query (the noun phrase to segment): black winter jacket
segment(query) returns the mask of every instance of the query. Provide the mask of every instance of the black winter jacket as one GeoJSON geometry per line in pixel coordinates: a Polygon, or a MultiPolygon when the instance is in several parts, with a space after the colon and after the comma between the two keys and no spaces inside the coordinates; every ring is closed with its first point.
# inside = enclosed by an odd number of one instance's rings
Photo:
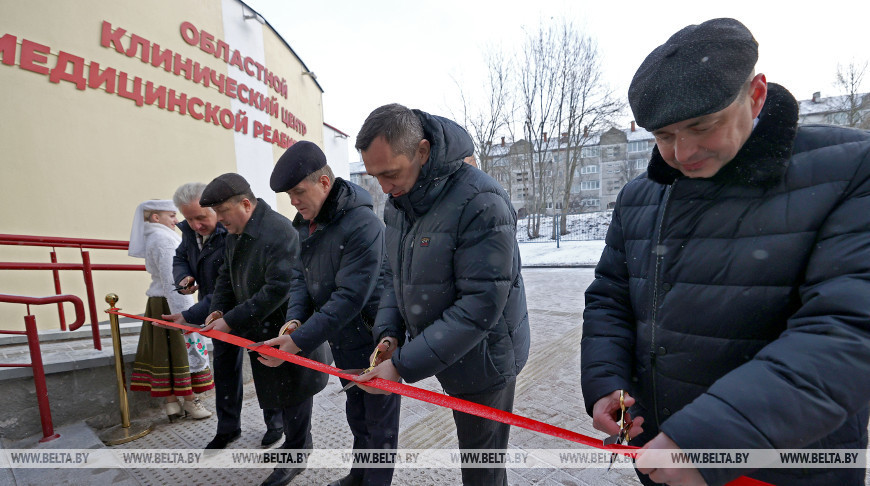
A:
{"type": "Polygon", "coordinates": [[[299,234],[301,274],[293,282],[286,320],[297,319],[305,324],[292,334],[294,342],[304,353],[325,342],[329,342],[337,367],[346,369],[367,367],[374,345],[371,330],[383,287],[383,243],[384,225],[372,210],[372,199],[367,190],[337,177],[319,213],[315,218],[316,230],[309,235],[309,222],[298,213],[292,224],[299,234]]]}
{"type": "MultiPolygon", "coordinates": [[[[297,271],[299,252],[298,234],[288,219],[270,208],[264,200],[259,200],[241,235],[229,234],[226,239],[226,262],[220,269],[212,299],[210,311],[222,310],[224,319],[234,334],[256,342],[277,337],[285,317],[292,279],[297,271]]],[[[252,371],[261,408],[281,408],[295,404],[323,389],[326,384],[326,375],[291,363],[285,363],[275,368],[269,368],[252,358],[252,371]]],[[[323,362],[328,362],[328,349],[323,344],[304,356],[323,362]]]]}
{"type": "Polygon", "coordinates": [[[516,235],[516,214],[505,191],[490,176],[462,161],[473,152],[471,139],[466,132],[452,121],[415,110],[423,124],[425,137],[431,144],[430,156],[410,193],[389,200],[385,207],[386,246],[389,268],[373,335],[379,338],[389,335],[403,339],[406,332],[412,339],[394,353],[392,361],[403,378],[410,383],[435,375],[448,394],[482,393],[498,390],[519,373],[528,358],[530,331],[516,235]]]}
{"type": "Polygon", "coordinates": [[[200,250],[196,240],[196,234],[187,221],[183,221],[177,225],[182,233],[182,241],[176,250],[173,260],[173,273],[174,281],[177,285],[187,276],[192,276],[199,287],[198,292],[198,302],[181,313],[186,322],[193,324],[203,324],[209,313],[211,298],[220,268],[224,261],[225,243],[227,232],[221,223],[217,223],[215,230],[200,250]]]}
{"type": "MultiPolygon", "coordinates": [[[[618,389],[628,389],[638,401],[632,413],[645,417],[644,434],[631,444],[641,445],[662,430],[683,449],[866,448],[870,390],[870,132],[827,126],[797,126],[797,102],[784,88],[771,84],[757,127],[733,160],[710,179],[688,179],[666,164],[655,148],[647,173],[630,182],[620,193],[595,279],[586,292],[582,346],[582,384],[587,413],[598,399],[618,389]]],[[[849,484],[864,472],[858,469],[757,470],[750,476],[777,484],[849,484]]],[[[722,484],[749,470],[701,468],[709,485],[722,484]]]]}

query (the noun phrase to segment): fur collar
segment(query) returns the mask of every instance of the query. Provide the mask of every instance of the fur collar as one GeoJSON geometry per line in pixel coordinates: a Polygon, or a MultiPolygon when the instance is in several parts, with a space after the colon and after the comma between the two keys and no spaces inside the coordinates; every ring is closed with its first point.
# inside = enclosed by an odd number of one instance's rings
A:
{"type": "MultiPolygon", "coordinates": [[[[792,151],[794,141],[797,131],[798,105],[794,97],[782,86],[770,82],[766,101],[757,124],[750,137],[734,158],[710,179],[719,183],[765,187],[772,187],[780,181],[785,173],[792,151]]],[[[648,177],[655,182],[662,184],[670,184],[683,175],[679,171],[666,164],[655,146],[648,168],[648,177]]]]}

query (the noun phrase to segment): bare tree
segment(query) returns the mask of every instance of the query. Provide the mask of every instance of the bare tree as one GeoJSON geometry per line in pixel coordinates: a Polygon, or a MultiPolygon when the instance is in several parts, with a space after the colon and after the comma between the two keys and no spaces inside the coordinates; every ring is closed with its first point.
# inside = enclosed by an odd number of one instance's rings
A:
{"type": "MultiPolygon", "coordinates": [[[[558,117],[561,136],[559,141],[564,143],[561,159],[564,177],[562,181],[561,200],[563,208],[569,208],[575,172],[578,168],[583,166],[582,150],[590,141],[590,134],[599,131],[625,109],[625,102],[614,95],[612,90],[603,80],[600,55],[595,40],[567,21],[563,21],[560,27],[560,81],[559,88],[560,108],[558,117]]],[[[559,229],[562,235],[567,234],[567,218],[562,218],[559,229]]]]}
{"type": "Polygon", "coordinates": [[[838,65],[835,86],[846,93],[845,97],[837,108],[845,112],[847,117],[846,121],[848,126],[862,128],[870,128],[870,116],[867,115],[870,110],[870,97],[861,92],[861,86],[868,67],[868,62],[866,61],[862,64],[853,60],[846,66],[838,65]]]}
{"type": "MultiPolygon", "coordinates": [[[[506,171],[501,178],[513,201],[518,193],[523,199],[528,218],[527,231],[529,238],[540,237],[541,220],[550,203],[554,209],[570,207],[575,171],[583,166],[582,149],[593,141],[593,134],[598,132],[625,108],[625,102],[615,96],[603,80],[600,55],[593,38],[566,19],[539,23],[537,30],[528,32],[516,57],[509,58],[490,49],[485,56],[488,76],[484,84],[486,96],[466,96],[467,92],[460,87],[464,123],[475,142],[478,163],[482,169],[494,175],[498,171],[506,171]],[[510,151],[498,148],[497,134],[508,132],[512,142],[517,141],[510,151]],[[479,108],[472,107],[471,102],[482,100],[479,108]]],[[[564,220],[558,230],[564,235],[568,231],[564,220]]],[[[555,237],[555,227],[550,237],[555,237]]]]}
{"type": "Polygon", "coordinates": [[[476,158],[480,169],[492,175],[493,145],[496,135],[500,133],[510,121],[511,113],[509,109],[513,92],[511,64],[502,52],[491,47],[484,55],[484,60],[487,70],[487,76],[483,84],[484,95],[475,98],[486,100],[482,103],[470,104],[464,89],[460,86],[460,96],[462,104],[464,125],[474,141],[476,158]]]}
{"type": "Polygon", "coordinates": [[[559,49],[557,29],[542,23],[537,31],[528,35],[523,46],[519,63],[521,67],[519,76],[520,102],[524,134],[528,143],[528,156],[524,162],[524,168],[529,172],[530,191],[527,196],[529,202],[528,209],[531,214],[527,231],[529,238],[539,238],[542,212],[554,189],[551,184],[546,184],[552,176],[546,174],[548,162],[552,161],[548,134],[556,133],[558,138],[558,125],[557,114],[559,107],[558,98],[553,96],[559,84],[559,65],[557,55],[559,49]]]}

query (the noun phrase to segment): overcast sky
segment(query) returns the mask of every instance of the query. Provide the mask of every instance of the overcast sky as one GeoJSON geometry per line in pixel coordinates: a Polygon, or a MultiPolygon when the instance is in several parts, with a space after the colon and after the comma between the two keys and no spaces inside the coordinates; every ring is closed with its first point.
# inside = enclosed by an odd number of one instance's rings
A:
{"type": "MultiPolygon", "coordinates": [[[[490,46],[517,51],[527,31],[535,31],[542,20],[569,18],[598,41],[606,80],[625,98],[632,75],[647,54],[682,27],[718,17],[733,17],[746,24],[760,44],[757,71],[789,89],[798,99],[809,99],[816,90],[827,96],[837,94],[834,82],[838,63],[865,62],[870,56],[867,32],[870,28],[870,2],[865,0],[812,2],[781,2],[730,0],[726,2],[666,1],[504,0],[500,1],[444,0],[423,2],[374,0],[243,0],[270,23],[316,75],[323,89],[324,121],[351,135],[351,161],[360,160],[352,147],[357,132],[368,113],[380,105],[395,102],[441,115],[459,114],[457,81],[470,93],[482,85],[482,53],[490,46]]],[[[870,79],[866,80],[863,91],[870,90],[870,79]]]]}

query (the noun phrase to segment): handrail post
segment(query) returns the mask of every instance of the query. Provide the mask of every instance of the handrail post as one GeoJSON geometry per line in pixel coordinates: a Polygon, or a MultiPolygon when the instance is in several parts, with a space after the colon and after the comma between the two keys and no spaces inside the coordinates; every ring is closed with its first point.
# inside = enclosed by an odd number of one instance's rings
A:
{"type": "Polygon", "coordinates": [[[94,345],[96,350],[102,350],[101,345],[95,299],[91,264],[89,252],[82,250],[81,252],[83,264],[83,272],[91,320],[94,345]]]}
{"type": "MultiPolygon", "coordinates": [[[[119,321],[118,315],[110,313],[109,317],[115,361],[115,367],[119,397],[119,404],[121,416],[121,425],[109,428],[100,434],[101,440],[108,445],[116,445],[132,441],[147,435],[152,429],[150,422],[144,421],[130,422],[129,405],[127,394],[119,321]]],[[[117,311],[116,304],[119,299],[116,294],[111,293],[106,295],[106,302],[111,305],[111,311],[117,311]]]]}
{"type": "MultiPolygon", "coordinates": [[[[66,332],[67,328],[65,320],[65,315],[63,305],[60,301],[58,304],[58,312],[61,330],[66,332]]],[[[61,284],[59,274],[59,270],[55,269],[52,270],[53,276],[56,295],[62,295],[61,284]]],[[[50,255],[51,263],[57,263],[56,249],[52,248],[50,255]]]]}
{"type": "Polygon", "coordinates": [[[38,332],[36,324],[35,316],[29,314],[24,317],[25,321],[25,326],[29,348],[39,411],[43,434],[43,438],[38,441],[41,443],[47,442],[60,437],[60,435],[54,433],[44,369],[39,342],[38,332]]]}

